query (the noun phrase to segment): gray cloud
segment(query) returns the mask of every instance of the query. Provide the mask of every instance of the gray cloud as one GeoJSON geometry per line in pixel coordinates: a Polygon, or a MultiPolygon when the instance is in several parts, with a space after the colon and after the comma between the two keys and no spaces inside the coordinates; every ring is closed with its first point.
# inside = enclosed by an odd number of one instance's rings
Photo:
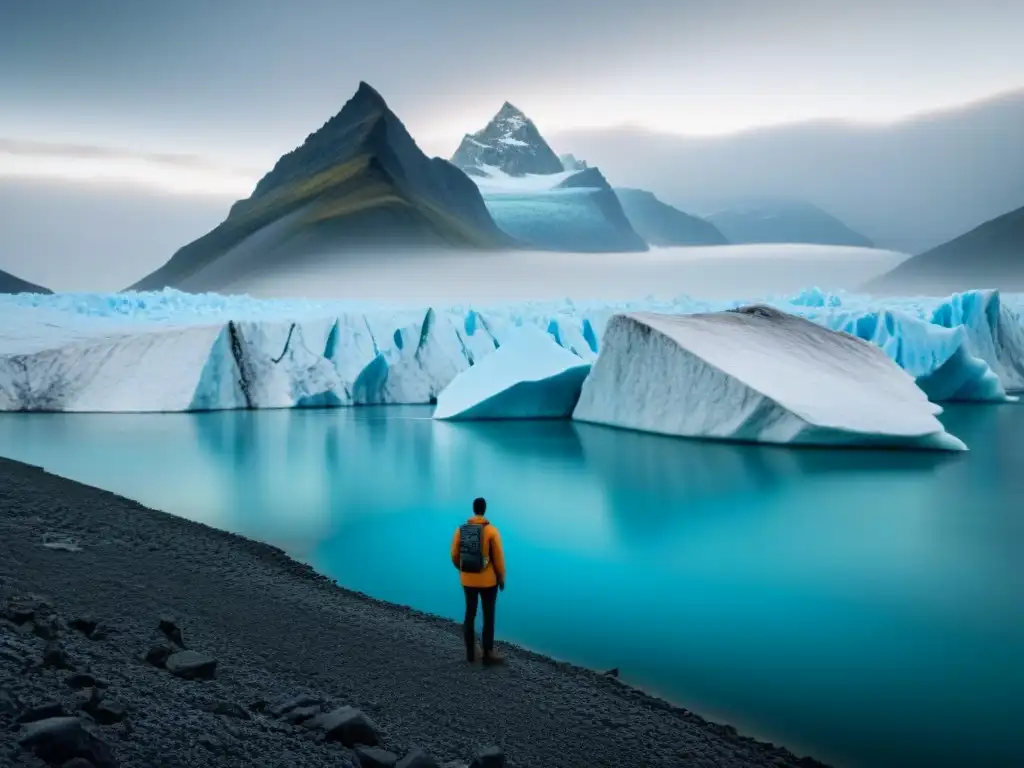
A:
{"type": "Polygon", "coordinates": [[[0,153],[25,157],[37,157],[92,160],[100,159],[113,160],[134,160],[161,165],[173,166],[184,169],[244,175],[259,175],[260,171],[255,169],[224,166],[209,158],[193,154],[183,154],[136,151],[124,148],[56,142],[49,142],[23,138],[0,137],[0,153]]]}

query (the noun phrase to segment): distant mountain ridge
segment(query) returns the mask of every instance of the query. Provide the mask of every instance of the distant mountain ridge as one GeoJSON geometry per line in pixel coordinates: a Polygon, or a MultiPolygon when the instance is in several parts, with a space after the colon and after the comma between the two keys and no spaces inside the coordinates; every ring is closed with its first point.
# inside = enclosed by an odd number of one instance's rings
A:
{"type": "Polygon", "coordinates": [[[651,245],[664,247],[685,246],[725,245],[731,241],[710,221],[684,212],[659,200],[651,191],[616,187],[615,192],[627,216],[638,233],[651,245]]]}
{"type": "Polygon", "coordinates": [[[730,242],[740,244],[769,243],[807,243],[871,248],[875,245],[869,238],[852,229],[839,219],[818,207],[804,201],[771,199],[757,199],[731,203],[708,213],[703,217],[718,229],[730,242]]]}
{"type": "Polygon", "coordinates": [[[874,292],[922,292],[939,295],[979,288],[992,288],[1014,292],[1024,292],[1024,206],[981,224],[963,235],[903,262],[889,272],[867,283],[863,289],[874,292]]]}
{"type": "Polygon", "coordinates": [[[24,280],[0,269],[0,294],[34,293],[43,294],[52,294],[51,290],[24,280]]]}
{"type": "Polygon", "coordinates": [[[249,198],[234,203],[226,220],[206,235],[180,249],[165,265],[131,287],[135,290],[157,290],[168,286],[191,291],[242,289],[254,280],[266,281],[301,270],[313,273],[327,269],[353,249],[448,247],[488,248],[513,247],[514,241],[498,229],[487,210],[479,191],[466,175],[444,159],[426,157],[378,92],[364,82],[340,111],[294,150],[285,154],[258,183],[249,198]]]}

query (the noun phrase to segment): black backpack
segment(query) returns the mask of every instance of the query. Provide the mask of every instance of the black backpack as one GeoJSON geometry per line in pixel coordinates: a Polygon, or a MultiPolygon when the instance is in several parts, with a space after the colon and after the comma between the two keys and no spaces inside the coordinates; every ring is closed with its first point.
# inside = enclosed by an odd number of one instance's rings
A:
{"type": "Polygon", "coordinates": [[[469,523],[461,525],[459,529],[460,534],[459,555],[460,571],[468,573],[482,573],[489,563],[489,557],[485,556],[484,549],[485,530],[488,523],[479,524],[469,523]]]}

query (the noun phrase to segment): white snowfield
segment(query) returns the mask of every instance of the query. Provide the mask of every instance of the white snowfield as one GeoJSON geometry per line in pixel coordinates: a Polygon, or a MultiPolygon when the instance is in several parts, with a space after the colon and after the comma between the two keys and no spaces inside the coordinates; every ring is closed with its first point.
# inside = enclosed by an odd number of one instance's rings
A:
{"type": "Polygon", "coordinates": [[[446,420],[489,419],[568,418],[572,413],[591,364],[556,344],[551,335],[537,328],[520,328],[505,340],[498,349],[455,377],[439,395],[433,418],[446,420]]]}
{"type": "MultiPolygon", "coordinates": [[[[493,353],[518,327],[537,328],[585,363],[595,361],[608,320],[617,313],[642,311],[686,315],[723,310],[746,302],[706,302],[685,298],[669,301],[527,303],[492,307],[385,308],[358,303],[255,300],[245,296],[193,295],[170,290],[158,293],[22,295],[0,297],[0,410],[101,411],[162,411],[412,403],[430,404],[461,373],[493,353]]],[[[794,297],[770,299],[764,303],[871,342],[908,373],[931,400],[1005,401],[1007,390],[1024,388],[1024,327],[1017,307],[1024,307],[1024,299],[978,290],[944,299],[877,300],[861,296],[834,296],[811,290],[794,297]]],[[[790,382],[804,374],[793,371],[790,382]]],[[[851,372],[853,386],[861,380],[851,372]]]]}
{"type": "Polygon", "coordinates": [[[769,307],[750,307],[741,311],[686,315],[635,313],[614,315],[604,333],[602,350],[582,388],[573,419],[667,435],[785,444],[848,445],[886,445],[966,451],[966,445],[947,432],[936,417],[942,408],[930,402],[915,380],[872,344],[769,307]]]}

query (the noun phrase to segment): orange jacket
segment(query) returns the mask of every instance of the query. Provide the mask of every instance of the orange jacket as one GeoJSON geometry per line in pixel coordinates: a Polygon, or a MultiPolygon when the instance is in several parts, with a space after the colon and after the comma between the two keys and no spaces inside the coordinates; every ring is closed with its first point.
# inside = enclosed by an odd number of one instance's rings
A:
{"type": "MultiPolygon", "coordinates": [[[[486,564],[484,570],[478,573],[460,572],[462,586],[481,588],[492,587],[505,581],[505,562],[501,538],[498,529],[482,516],[475,516],[466,521],[470,524],[486,525],[483,538],[485,559],[486,564]]],[[[456,528],[451,544],[451,559],[454,566],[459,569],[460,533],[456,528]]]]}

